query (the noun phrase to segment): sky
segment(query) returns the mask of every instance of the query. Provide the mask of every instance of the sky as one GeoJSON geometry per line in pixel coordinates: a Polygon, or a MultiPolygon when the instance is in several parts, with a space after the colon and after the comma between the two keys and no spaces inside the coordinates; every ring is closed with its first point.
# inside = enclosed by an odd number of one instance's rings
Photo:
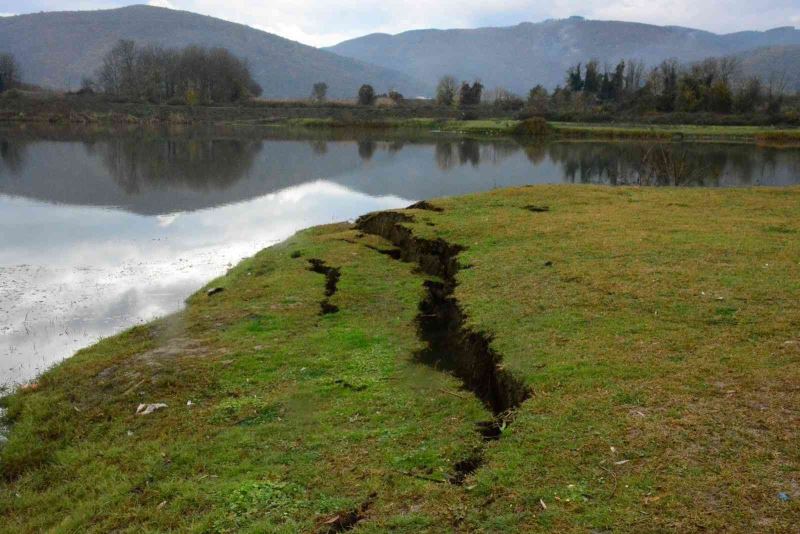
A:
{"type": "MultiPolygon", "coordinates": [[[[327,46],[352,38],[375,32],[396,33],[419,28],[466,28],[486,26],[504,26],[578,15],[593,19],[633,21],[663,25],[679,25],[723,33],[745,30],[763,30],[781,26],[800,26],[800,0],[437,0],[383,0],[369,2],[358,0],[143,0],[139,3],[196,12],[244,24],[313,46],[327,46]]],[[[45,11],[104,9],[124,6],[137,2],[114,0],[0,0],[0,16],[45,11]]]]}

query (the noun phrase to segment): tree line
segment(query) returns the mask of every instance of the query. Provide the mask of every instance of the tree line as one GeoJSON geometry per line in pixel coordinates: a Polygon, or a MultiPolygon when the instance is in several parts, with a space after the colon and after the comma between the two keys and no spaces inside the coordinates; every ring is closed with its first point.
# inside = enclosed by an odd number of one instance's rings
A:
{"type": "Polygon", "coordinates": [[[152,45],[140,46],[129,40],[121,40],[105,55],[95,78],[84,80],[82,90],[87,91],[97,89],[109,95],[126,99],[145,100],[155,103],[178,102],[192,105],[201,103],[234,102],[261,95],[262,89],[253,78],[246,61],[238,58],[225,48],[207,48],[199,46],[189,46],[182,49],[171,49],[152,45]]]}
{"type": "Polygon", "coordinates": [[[606,67],[601,71],[596,60],[588,61],[583,69],[579,63],[567,71],[565,88],[557,88],[552,97],[568,98],[574,94],[581,94],[602,103],[613,103],[619,108],[635,108],[641,111],[679,112],[748,113],[759,111],[775,114],[781,111],[787,84],[784,76],[775,73],[765,82],[757,77],[744,78],[741,74],[741,64],[736,57],[708,58],[700,62],[684,65],[673,59],[664,61],[647,71],[643,62],[635,60],[621,61],[611,69],[606,67]]]}
{"type": "Polygon", "coordinates": [[[476,80],[471,84],[466,81],[462,81],[460,85],[453,76],[446,75],[439,80],[436,90],[436,103],[442,106],[453,106],[466,107],[478,105],[481,103],[484,87],[480,81],[476,80]]]}
{"type": "MultiPolygon", "coordinates": [[[[457,105],[461,107],[475,106],[481,104],[484,87],[481,82],[476,80],[471,84],[463,81],[459,87],[455,78],[451,76],[445,76],[438,83],[436,100],[437,104],[445,106],[457,105]]],[[[402,94],[394,90],[390,90],[387,94],[378,95],[372,85],[364,84],[359,88],[356,98],[358,105],[365,106],[372,106],[381,98],[387,99],[396,105],[402,103],[405,99],[402,94]]],[[[328,85],[324,82],[318,82],[312,85],[311,100],[317,103],[324,103],[327,98],[328,85]]]]}
{"type": "Polygon", "coordinates": [[[572,111],[583,112],[599,111],[604,112],[684,112],[688,113],[707,112],[723,114],[732,113],[749,114],[759,112],[775,115],[780,113],[785,101],[787,85],[785,76],[774,74],[766,82],[757,77],[742,77],[739,59],[728,57],[710,59],[690,64],[682,64],[675,60],[667,60],[648,70],[641,60],[621,60],[615,65],[601,67],[597,59],[569,67],[565,74],[565,81],[551,92],[539,84],[529,91],[526,101],[500,88],[495,90],[492,101],[497,105],[514,109],[526,107],[530,110],[539,113],[572,111]]]}

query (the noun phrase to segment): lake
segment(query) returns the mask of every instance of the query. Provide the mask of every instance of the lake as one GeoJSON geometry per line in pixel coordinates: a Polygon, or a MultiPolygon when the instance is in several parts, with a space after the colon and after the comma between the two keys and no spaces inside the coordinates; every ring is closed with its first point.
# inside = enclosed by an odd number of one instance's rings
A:
{"type": "Polygon", "coordinates": [[[479,141],[447,136],[390,134],[302,133],[288,131],[212,129],[178,131],[25,129],[0,131],[0,385],[24,382],[83,347],[126,328],[181,309],[183,299],[242,259],[309,226],[351,219],[369,211],[402,207],[421,199],[525,184],[578,183],[698,186],[786,186],[800,183],[800,149],[759,148],[751,145],[572,142],[524,145],[509,140],[479,141]]]}

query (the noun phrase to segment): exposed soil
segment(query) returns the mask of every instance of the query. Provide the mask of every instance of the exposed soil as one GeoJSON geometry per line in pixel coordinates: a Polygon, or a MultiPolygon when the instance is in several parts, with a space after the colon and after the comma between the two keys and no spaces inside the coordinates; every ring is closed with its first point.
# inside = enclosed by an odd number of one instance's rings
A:
{"type": "MultiPolygon", "coordinates": [[[[500,438],[503,429],[512,421],[514,409],[530,396],[531,392],[524,382],[502,367],[502,358],[491,346],[491,337],[483,333],[473,331],[466,327],[466,318],[454,295],[456,284],[455,276],[459,268],[457,257],[463,248],[440,239],[431,240],[415,237],[410,229],[401,223],[413,221],[411,216],[398,212],[381,212],[361,217],[356,224],[362,232],[377,235],[393,243],[399,253],[388,254],[393,258],[417,263],[425,273],[440,278],[444,281],[425,281],[427,293],[420,305],[417,320],[419,334],[428,346],[416,355],[420,361],[438,369],[446,370],[461,379],[465,387],[474,393],[494,415],[494,419],[480,424],[478,430],[486,441],[500,438]]],[[[473,455],[456,463],[450,481],[459,485],[482,464],[482,451],[476,451],[473,455]]]]}
{"type": "Polygon", "coordinates": [[[367,500],[359,506],[351,510],[341,511],[334,516],[324,521],[316,531],[320,534],[331,534],[348,531],[354,529],[360,521],[366,517],[366,514],[372,504],[372,500],[367,500]]]}
{"type": "Polygon", "coordinates": [[[549,206],[531,205],[526,205],[528,206],[524,206],[524,209],[534,213],[539,213],[546,212],[550,211],[550,210],[549,206]]]}
{"type": "Polygon", "coordinates": [[[427,201],[423,200],[410,205],[407,209],[415,209],[431,211],[438,212],[442,212],[445,210],[442,208],[434,205],[427,201]]]}
{"type": "Polygon", "coordinates": [[[329,299],[336,293],[338,282],[341,276],[340,269],[327,266],[324,261],[317,259],[309,259],[310,267],[309,269],[315,273],[322,274],[326,277],[325,293],[325,297],[320,304],[321,309],[320,314],[324,315],[338,312],[340,308],[330,303],[329,299]]]}

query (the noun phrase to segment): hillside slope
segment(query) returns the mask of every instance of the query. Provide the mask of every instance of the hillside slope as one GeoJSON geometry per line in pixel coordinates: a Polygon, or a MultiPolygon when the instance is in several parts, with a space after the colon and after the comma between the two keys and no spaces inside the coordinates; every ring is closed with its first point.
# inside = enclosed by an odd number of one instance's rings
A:
{"type": "Polygon", "coordinates": [[[336,98],[353,97],[362,83],[372,83],[379,92],[394,88],[408,95],[422,94],[429,88],[405,75],[298,43],[246,26],[192,13],[139,5],[109,10],[70,12],[51,12],[0,18],[0,51],[13,53],[22,65],[24,79],[29,82],[55,88],[77,88],[82,77],[93,74],[105,53],[121,38],[170,47],[181,47],[192,44],[225,47],[249,62],[255,78],[264,87],[264,97],[275,98],[307,97],[310,93],[312,84],[319,81],[328,82],[330,96],[336,98]]]}
{"type": "Polygon", "coordinates": [[[787,89],[800,92],[800,45],[776,46],[764,47],[737,54],[741,61],[743,75],[749,76],[757,76],[764,80],[769,80],[770,76],[777,75],[784,76],[787,89]]]}
{"type": "Polygon", "coordinates": [[[433,85],[442,74],[452,74],[461,79],[481,78],[488,87],[500,85],[522,94],[538,82],[550,87],[563,83],[565,69],[570,65],[594,57],[603,62],[615,62],[620,59],[635,58],[653,64],[672,57],[687,61],[736,53],[759,47],[800,44],[800,31],[787,27],[761,32],[745,32],[723,35],[681,27],[665,27],[626,22],[587,20],[577,17],[563,20],[551,20],[540,23],[523,23],[516,26],[445,30],[415,30],[396,35],[374,34],[344,42],[327,49],[339,54],[397,70],[433,85]]]}

